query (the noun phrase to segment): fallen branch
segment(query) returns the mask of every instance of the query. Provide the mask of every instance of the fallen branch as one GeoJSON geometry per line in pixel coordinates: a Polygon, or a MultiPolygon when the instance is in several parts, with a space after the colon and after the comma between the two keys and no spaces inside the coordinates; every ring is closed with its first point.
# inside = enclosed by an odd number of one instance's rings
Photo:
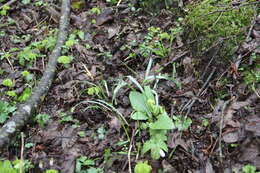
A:
{"type": "Polygon", "coordinates": [[[43,75],[38,85],[34,90],[31,96],[25,104],[20,105],[17,111],[16,112],[7,122],[0,130],[0,149],[4,149],[3,148],[10,140],[13,135],[25,125],[31,116],[32,112],[36,109],[40,101],[40,98],[46,94],[50,87],[52,83],[55,74],[57,62],[57,59],[60,55],[61,50],[64,43],[67,38],[67,29],[69,25],[70,5],[70,0],[63,0],[62,3],[62,10],[60,19],[58,39],[57,40],[56,45],[50,56],[49,62],[48,63],[43,75]]]}

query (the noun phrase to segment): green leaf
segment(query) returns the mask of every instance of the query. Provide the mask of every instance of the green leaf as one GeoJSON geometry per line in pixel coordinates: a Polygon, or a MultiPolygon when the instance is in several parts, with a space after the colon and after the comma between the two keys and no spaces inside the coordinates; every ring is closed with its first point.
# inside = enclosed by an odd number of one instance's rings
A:
{"type": "Polygon", "coordinates": [[[16,91],[7,91],[6,94],[7,95],[11,97],[16,97],[18,95],[14,92],[16,91]]]}
{"type": "Polygon", "coordinates": [[[16,107],[14,106],[12,106],[8,103],[0,100],[0,124],[4,123],[8,118],[10,113],[14,112],[16,109],[16,107]]]}
{"type": "Polygon", "coordinates": [[[131,118],[134,120],[147,120],[148,118],[145,113],[138,111],[136,112],[131,115],[131,118]]]}
{"type": "Polygon", "coordinates": [[[32,2],[29,0],[22,0],[22,3],[26,5],[32,2]]]}
{"type": "Polygon", "coordinates": [[[155,139],[151,139],[149,140],[144,143],[142,152],[143,154],[150,150],[151,152],[151,157],[156,160],[160,158],[161,155],[160,155],[162,151],[163,150],[167,152],[168,152],[167,144],[163,141],[155,139]]]}
{"type": "Polygon", "coordinates": [[[2,86],[3,85],[10,88],[14,85],[12,80],[8,78],[6,80],[5,78],[2,82],[2,86]]]}
{"type": "Polygon", "coordinates": [[[25,89],[22,94],[18,97],[18,101],[23,102],[28,101],[26,100],[30,97],[32,90],[31,88],[25,88],[25,89]]]}
{"type": "Polygon", "coordinates": [[[245,165],[242,169],[243,173],[256,173],[256,167],[252,165],[249,164],[245,165]]]}
{"type": "Polygon", "coordinates": [[[149,165],[147,161],[143,162],[138,162],[134,169],[134,172],[137,173],[150,173],[152,171],[152,167],[149,165]]]}
{"type": "Polygon", "coordinates": [[[186,118],[182,116],[175,116],[173,117],[174,121],[174,128],[176,128],[180,131],[185,130],[187,130],[192,123],[192,122],[191,118],[186,118]]]}
{"type": "Polygon", "coordinates": [[[131,91],[129,96],[131,105],[132,106],[134,110],[141,112],[145,112],[148,113],[149,111],[146,104],[146,99],[144,95],[140,93],[135,91],[131,91]]]}
{"type": "Polygon", "coordinates": [[[68,40],[65,42],[65,46],[69,48],[73,46],[76,42],[77,41],[70,39],[72,40],[68,40]]]}
{"type": "Polygon", "coordinates": [[[149,86],[144,86],[144,95],[146,96],[147,100],[151,99],[149,100],[155,100],[152,90],[149,86]]]}
{"type": "Polygon", "coordinates": [[[164,32],[160,34],[159,35],[160,40],[166,40],[164,39],[169,40],[171,37],[168,33],[164,32]]]}
{"type": "Polygon", "coordinates": [[[82,31],[78,31],[77,33],[78,37],[82,40],[84,40],[85,36],[84,32],[82,31]]]}
{"type": "Polygon", "coordinates": [[[70,64],[70,63],[72,60],[73,59],[72,56],[60,56],[58,59],[58,63],[65,64],[63,65],[69,64],[70,64]]]}
{"type": "Polygon", "coordinates": [[[158,130],[150,129],[149,131],[151,138],[158,140],[165,141],[167,140],[167,135],[166,137],[167,131],[168,130],[158,130]]]}
{"type": "Polygon", "coordinates": [[[58,173],[58,170],[54,169],[48,169],[48,171],[47,169],[45,173],[58,173]]]}
{"type": "Polygon", "coordinates": [[[173,122],[167,114],[166,112],[158,116],[158,120],[153,123],[150,124],[150,128],[153,129],[163,129],[167,130],[172,129],[175,127],[173,122]]]}

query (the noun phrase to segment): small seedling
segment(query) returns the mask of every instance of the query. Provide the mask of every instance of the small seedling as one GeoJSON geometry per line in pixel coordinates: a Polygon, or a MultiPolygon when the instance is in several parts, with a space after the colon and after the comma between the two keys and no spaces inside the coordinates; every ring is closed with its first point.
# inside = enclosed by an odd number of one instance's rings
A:
{"type": "Polygon", "coordinates": [[[242,169],[243,173],[260,173],[260,172],[256,171],[256,167],[252,165],[248,164],[249,165],[245,165],[242,169]]]}
{"type": "Polygon", "coordinates": [[[99,8],[95,7],[91,9],[90,12],[92,14],[96,14],[97,15],[101,14],[101,10],[99,8]]]}
{"type": "Polygon", "coordinates": [[[80,156],[76,161],[76,173],[81,173],[83,171],[84,167],[90,166],[94,166],[95,162],[93,160],[89,159],[85,156],[80,156]]]}
{"type": "Polygon", "coordinates": [[[209,124],[209,120],[205,118],[202,120],[202,126],[207,127],[209,124]]]}
{"type": "Polygon", "coordinates": [[[31,81],[33,78],[33,74],[32,74],[28,71],[26,70],[21,73],[23,77],[24,77],[26,81],[31,81]]]}
{"type": "Polygon", "coordinates": [[[16,98],[17,96],[18,95],[14,92],[16,91],[7,91],[6,94],[7,96],[16,98]]]}
{"type": "Polygon", "coordinates": [[[8,78],[6,80],[5,78],[2,82],[2,86],[3,85],[10,88],[14,86],[14,84],[12,80],[8,78]]]}
{"type": "Polygon", "coordinates": [[[49,169],[44,172],[46,173],[59,173],[58,170],[54,169],[49,169]]]}
{"type": "Polygon", "coordinates": [[[134,173],[150,173],[152,171],[152,167],[148,164],[148,161],[143,161],[145,162],[138,162],[134,169],[134,173]]]}
{"type": "Polygon", "coordinates": [[[106,132],[104,128],[105,127],[100,127],[100,129],[99,127],[97,131],[98,133],[98,139],[104,139],[105,135],[105,131],[106,132]]]}
{"type": "Polygon", "coordinates": [[[80,137],[85,137],[86,136],[85,131],[79,131],[78,134],[80,137]]]}
{"type": "Polygon", "coordinates": [[[23,92],[18,98],[17,100],[20,102],[23,102],[27,101],[31,94],[32,93],[32,89],[30,88],[25,88],[23,92]]]}
{"type": "Polygon", "coordinates": [[[73,57],[71,56],[60,56],[58,59],[58,63],[62,64],[66,67],[68,67],[68,66],[71,62],[73,59],[73,57]]]}
{"type": "Polygon", "coordinates": [[[0,100],[0,124],[4,123],[9,117],[9,114],[14,112],[16,109],[16,107],[11,105],[7,102],[3,101],[0,100]]]}
{"type": "Polygon", "coordinates": [[[173,116],[174,122],[174,124],[175,128],[179,130],[179,131],[183,131],[188,129],[192,123],[191,117],[190,119],[188,116],[188,118],[181,116],[173,116]]]}
{"type": "Polygon", "coordinates": [[[26,143],[25,146],[25,148],[31,148],[36,145],[33,143],[26,143]]]}
{"type": "Polygon", "coordinates": [[[4,5],[0,10],[0,15],[2,16],[6,16],[8,11],[10,8],[8,5],[4,5]]]}
{"type": "Polygon", "coordinates": [[[37,115],[36,115],[35,119],[37,123],[38,123],[41,128],[45,127],[44,126],[47,122],[48,121],[50,120],[50,116],[47,114],[39,114],[37,115]]]}

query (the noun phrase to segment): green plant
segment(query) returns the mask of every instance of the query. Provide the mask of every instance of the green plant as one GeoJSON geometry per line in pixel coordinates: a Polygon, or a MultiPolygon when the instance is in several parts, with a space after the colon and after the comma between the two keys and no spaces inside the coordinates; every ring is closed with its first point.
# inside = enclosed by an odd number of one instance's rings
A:
{"type": "Polygon", "coordinates": [[[134,170],[135,173],[150,173],[152,171],[152,167],[148,164],[148,161],[143,161],[145,162],[138,162],[135,167],[134,170]]]}
{"type": "Polygon", "coordinates": [[[25,146],[25,148],[31,148],[36,145],[33,143],[26,143],[25,146]]]}
{"type": "MultiPolygon", "coordinates": [[[[19,61],[20,64],[24,66],[26,61],[30,63],[27,65],[32,65],[32,63],[36,61],[37,58],[41,57],[45,57],[45,55],[41,53],[50,50],[54,48],[56,41],[56,37],[53,35],[56,35],[57,30],[52,30],[49,32],[49,36],[44,39],[41,41],[37,41],[33,42],[29,45],[25,47],[21,50],[18,52],[17,57],[19,61]]],[[[24,36],[27,37],[23,39],[30,39],[30,35],[28,36],[24,36]]]]}
{"type": "MultiPolygon", "coordinates": [[[[168,32],[164,32],[158,27],[152,27],[148,28],[148,32],[144,39],[144,41],[139,47],[140,55],[146,58],[150,57],[153,54],[163,58],[163,57],[167,57],[171,52],[171,46],[174,40],[178,34],[182,33],[183,29],[179,25],[175,28],[171,28],[169,34],[168,32]]],[[[135,56],[134,53],[133,55],[129,55],[131,56],[135,56]]]]}
{"type": "Polygon", "coordinates": [[[104,127],[100,127],[100,129],[99,127],[97,131],[98,133],[98,139],[104,139],[106,131],[104,127]]]}
{"type": "Polygon", "coordinates": [[[131,116],[132,119],[142,121],[147,120],[141,124],[142,129],[149,129],[150,139],[144,143],[142,152],[143,154],[150,150],[151,151],[151,155],[153,159],[159,159],[161,155],[162,156],[165,156],[164,151],[167,152],[168,148],[166,143],[167,137],[166,135],[168,130],[174,129],[174,124],[172,120],[168,115],[164,108],[158,104],[158,99],[155,99],[154,94],[155,92],[151,90],[149,86],[145,86],[143,91],[141,93],[136,91],[131,91],[129,97],[131,104],[131,105],[134,110],[134,111],[131,116]]]}
{"type": "Polygon", "coordinates": [[[201,1],[196,1],[190,4],[187,9],[188,13],[185,19],[185,26],[188,28],[192,28],[192,30],[188,29],[190,39],[194,39],[195,38],[199,39],[198,48],[199,52],[200,52],[209,48],[221,41],[221,39],[225,39],[225,46],[223,46],[223,57],[233,55],[236,46],[243,40],[245,35],[243,31],[242,32],[243,27],[247,27],[250,23],[255,12],[253,6],[248,5],[244,6],[243,3],[235,7],[232,4],[234,0],[215,1],[217,0],[205,0],[201,1]]]}
{"type": "Polygon", "coordinates": [[[28,87],[26,88],[25,88],[21,95],[16,99],[20,102],[24,102],[27,101],[27,100],[30,96],[32,92],[32,89],[28,87]]]}
{"type": "Polygon", "coordinates": [[[88,95],[92,96],[95,95],[100,96],[101,88],[97,86],[93,86],[95,87],[89,87],[87,90],[88,95]]]}
{"type": "Polygon", "coordinates": [[[33,168],[33,166],[30,161],[26,160],[21,160],[17,159],[13,161],[7,160],[0,161],[0,173],[19,173],[20,171],[23,172],[27,171],[31,168],[33,168]]]}
{"type": "Polygon", "coordinates": [[[61,123],[65,123],[70,122],[71,123],[78,124],[78,120],[75,119],[70,115],[63,112],[62,112],[59,114],[60,118],[59,122],[61,123]]]}
{"type": "Polygon", "coordinates": [[[73,57],[71,56],[60,56],[57,61],[59,62],[57,63],[60,63],[64,65],[65,67],[69,67],[68,66],[71,62],[73,59],[73,57]]]}
{"type": "Polygon", "coordinates": [[[209,122],[210,123],[208,119],[204,118],[203,118],[202,122],[202,126],[206,127],[209,126],[209,122]]]}
{"type": "Polygon", "coordinates": [[[58,170],[54,169],[49,169],[44,172],[46,173],[58,173],[58,170]]]}
{"type": "Polygon", "coordinates": [[[80,156],[76,161],[76,173],[80,173],[84,171],[84,172],[87,172],[85,171],[84,170],[83,167],[92,166],[94,166],[95,162],[93,160],[89,159],[85,156],[80,156]]]}
{"type": "Polygon", "coordinates": [[[16,108],[17,107],[13,106],[7,102],[0,100],[0,124],[2,124],[9,118],[9,114],[14,112],[16,109],[16,108]]]}
{"type": "Polygon", "coordinates": [[[192,123],[192,122],[191,118],[182,116],[173,116],[174,124],[174,128],[179,129],[177,130],[182,131],[187,130],[192,123]]]}
{"type": "Polygon", "coordinates": [[[242,171],[244,173],[260,173],[260,172],[258,172],[256,171],[256,167],[252,165],[248,164],[248,165],[243,166],[242,171]]]}
{"type": "Polygon", "coordinates": [[[3,160],[5,161],[0,161],[0,173],[18,173],[18,170],[13,167],[12,163],[8,160],[3,160]]]}
{"type": "Polygon", "coordinates": [[[79,131],[77,134],[81,137],[85,137],[86,135],[85,131],[79,131]]]}
{"type": "Polygon", "coordinates": [[[30,1],[32,0],[22,0],[22,3],[26,5],[32,2],[30,1]]]}
{"type": "Polygon", "coordinates": [[[83,31],[79,30],[76,32],[78,37],[82,40],[86,39],[85,38],[85,33],[83,31]]]}
{"type": "Polygon", "coordinates": [[[97,15],[101,14],[101,10],[99,8],[95,7],[93,7],[90,11],[91,14],[96,14],[97,15]]]}
{"type": "Polygon", "coordinates": [[[71,6],[73,10],[74,8],[75,10],[79,9],[85,5],[86,4],[85,0],[75,0],[73,1],[72,2],[71,6]]]}
{"type": "Polygon", "coordinates": [[[68,52],[69,49],[77,43],[78,43],[78,39],[76,39],[76,38],[78,34],[76,33],[79,31],[75,30],[74,30],[72,34],[70,34],[68,40],[66,41],[64,46],[63,47],[63,51],[62,52],[63,54],[67,52],[68,52]]]}
{"type": "Polygon", "coordinates": [[[33,47],[27,46],[29,47],[25,47],[21,52],[19,52],[17,56],[19,60],[19,62],[21,65],[25,65],[25,61],[29,61],[31,63],[35,61],[37,57],[40,57],[39,50],[35,49],[31,48],[33,47]]]}
{"type": "Polygon", "coordinates": [[[32,75],[29,71],[25,70],[26,71],[22,71],[21,73],[23,77],[24,77],[26,81],[31,81],[33,78],[33,73],[32,75]]]}
{"type": "Polygon", "coordinates": [[[41,128],[43,128],[46,123],[46,122],[50,120],[50,116],[47,114],[37,114],[35,118],[36,122],[38,123],[41,128]]]}
{"type": "Polygon", "coordinates": [[[8,5],[6,5],[2,6],[2,8],[0,10],[0,15],[2,16],[6,16],[8,11],[10,8],[8,5]]]}
{"type": "Polygon", "coordinates": [[[2,86],[3,85],[10,88],[13,87],[14,84],[12,80],[8,78],[6,80],[5,78],[2,82],[2,86]]]}
{"type": "Polygon", "coordinates": [[[14,97],[16,100],[17,96],[17,93],[16,95],[15,91],[6,91],[6,95],[12,97],[14,97]]]}

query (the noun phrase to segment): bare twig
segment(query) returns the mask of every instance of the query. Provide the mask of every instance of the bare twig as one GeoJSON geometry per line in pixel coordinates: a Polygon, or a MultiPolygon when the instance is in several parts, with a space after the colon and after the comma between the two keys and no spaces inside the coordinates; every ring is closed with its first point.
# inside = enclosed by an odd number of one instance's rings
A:
{"type": "MultiPolygon", "coordinates": [[[[252,32],[254,26],[256,22],[257,14],[257,12],[256,12],[255,13],[254,18],[251,25],[246,37],[246,41],[245,39],[246,42],[249,41],[250,36],[252,32]]],[[[241,52],[238,56],[238,57],[235,62],[235,65],[237,69],[238,69],[242,59],[243,57],[241,52]]],[[[256,10],[255,8],[255,12],[256,10]]]]}
{"type": "Polygon", "coordinates": [[[24,135],[22,131],[21,134],[21,147],[20,162],[20,173],[23,173],[24,169],[24,160],[23,156],[24,152],[24,135]]]}
{"type": "Polygon", "coordinates": [[[222,134],[224,119],[224,112],[229,101],[225,101],[227,102],[224,102],[224,104],[222,108],[221,115],[220,123],[219,132],[219,154],[220,162],[223,163],[222,157],[223,157],[221,144],[222,142],[222,134]]]}
{"type": "Polygon", "coordinates": [[[187,102],[183,107],[181,111],[182,113],[187,107],[188,109],[188,110],[185,115],[186,118],[190,112],[193,105],[196,101],[198,97],[200,97],[203,92],[206,88],[212,77],[216,70],[216,68],[215,66],[209,75],[207,79],[200,90],[199,91],[194,98],[187,102]]]}
{"type": "Polygon", "coordinates": [[[41,100],[42,96],[46,95],[52,83],[55,74],[57,62],[58,57],[60,56],[62,47],[67,37],[68,32],[67,31],[69,24],[70,4],[70,0],[63,0],[62,3],[62,10],[60,19],[58,39],[57,40],[56,45],[50,56],[50,60],[49,61],[42,77],[40,81],[36,87],[35,87],[33,92],[31,96],[26,102],[26,103],[19,106],[17,111],[14,114],[0,130],[0,149],[3,149],[7,143],[11,140],[11,137],[15,135],[15,132],[21,129],[27,122],[38,105],[41,100]]]}

